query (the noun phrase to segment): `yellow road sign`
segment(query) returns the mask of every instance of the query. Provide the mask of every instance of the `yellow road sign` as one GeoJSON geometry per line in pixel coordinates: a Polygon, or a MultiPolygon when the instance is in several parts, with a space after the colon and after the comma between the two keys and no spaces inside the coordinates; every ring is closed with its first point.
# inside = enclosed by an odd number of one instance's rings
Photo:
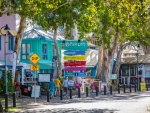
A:
{"type": "Polygon", "coordinates": [[[38,71],[39,69],[39,65],[33,64],[34,65],[30,65],[30,70],[33,71],[38,71]]]}
{"type": "Polygon", "coordinates": [[[64,60],[86,60],[86,57],[84,56],[64,56],[64,60]]]}
{"type": "Polygon", "coordinates": [[[40,60],[40,57],[36,54],[35,53],[29,58],[32,63],[35,64],[40,60]]]}

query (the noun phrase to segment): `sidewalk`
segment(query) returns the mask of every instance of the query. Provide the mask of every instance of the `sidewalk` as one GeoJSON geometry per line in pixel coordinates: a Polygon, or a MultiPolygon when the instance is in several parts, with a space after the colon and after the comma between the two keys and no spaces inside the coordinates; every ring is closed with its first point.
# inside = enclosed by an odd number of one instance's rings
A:
{"type": "MultiPolygon", "coordinates": [[[[46,96],[42,96],[38,98],[36,98],[36,104],[35,102],[35,98],[27,97],[23,97],[20,99],[16,101],[16,105],[17,107],[21,107],[21,109],[14,112],[14,113],[27,112],[34,111],[33,109],[34,107],[34,109],[39,108],[43,106],[50,105],[59,105],[73,103],[84,102],[82,101],[87,102],[98,101],[109,100],[112,98],[110,97],[115,97],[119,96],[119,97],[124,95],[128,95],[132,94],[133,96],[134,92],[133,90],[132,93],[126,93],[124,94],[122,90],[119,95],[117,90],[116,92],[115,90],[111,96],[109,92],[108,91],[107,95],[104,95],[104,92],[100,92],[98,96],[96,96],[96,93],[89,93],[89,95],[90,96],[86,97],[86,94],[81,94],[81,98],[78,98],[78,95],[73,95],[71,100],[68,94],[68,97],[63,97],[63,100],[60,100],[60,97],[55,97],[52,99],[50,99],[50,102],[47,102],[47,98],[46,96]]],[[[12,104],[13,102],[11,101],[10,100],[8,105],[10,106],[14,105],[12,104]]],[[[44,110],[41,112],[46,112],[49,109],[45,109],[45,111],[44,110]]],[[[141,92],[137,92],[134,94],[137,94],[141,92]]],[[[128,91],[126,90],[126,92],[130,92],[128,91]]],[[[4,102],[3,105],[4,107],[4,102]]]]}

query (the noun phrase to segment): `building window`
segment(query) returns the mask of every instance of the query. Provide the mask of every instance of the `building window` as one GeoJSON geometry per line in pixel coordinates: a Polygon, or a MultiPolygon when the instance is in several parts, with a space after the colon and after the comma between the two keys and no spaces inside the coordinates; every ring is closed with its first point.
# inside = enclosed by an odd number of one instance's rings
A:
{"type": "Polygon", "coordinates": [[[9,35],[9,50],[12,51],[14,50],[14,37],[11,35],[9,35]]]}
{"type": "Polygon", "coordinates": [[[29,59],[30,48],[30,44],[22,44],[22,59],[29,59]]]}
{"type": "Polygon", "coordinates": [[[43,56],[41,57],[45,60],[49,59],[48,58],[47,49],[48,49],[47,44],[42,44],[42,50],[43,56]]]}
{"type": "Polygon", "coordinates": [[[1,43],[2,45],[1,40],[1,35],[0,38],[0,51],[1,49],[1,43]]]}
{"type": "Polygon", "coordinates": [[[52,46],[53,56],[56,56],[56,49],[54,45],[52,46]]]}

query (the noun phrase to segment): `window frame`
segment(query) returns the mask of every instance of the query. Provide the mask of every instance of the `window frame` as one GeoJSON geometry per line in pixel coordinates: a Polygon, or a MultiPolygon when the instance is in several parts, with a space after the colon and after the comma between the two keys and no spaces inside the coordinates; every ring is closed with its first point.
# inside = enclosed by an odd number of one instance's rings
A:
{"type": "Polygon", "coordinates": [[[44,60],[48,60],[48,44],[47,43],[43,43],[42,45],[42,59],[44,60]],[[43,49],[43,45],[46,45],[46,50],[44,50],[43,49]],[[44,54],[43,52],[44,51],[44,54]]]}
{"type": "Polygon", "coordinates": [[[10,34],[8,36],[8,47],[9,51],[14,51],[14,36],[10,34]]]}
{"type": "Polygon", "coordinates": [[[21,46],[21,58],[22,60],[26,60],[29,59],[29,56],[31,48],[30,43],[22,43],[21,46]],[[23,53],[23,44],[25,44],[25,53],[23,53]],[[29,46],[29,53],[28,50],[28,44],[29,46]],[[25,55],[25,58],[22,57],[25,55]]]}

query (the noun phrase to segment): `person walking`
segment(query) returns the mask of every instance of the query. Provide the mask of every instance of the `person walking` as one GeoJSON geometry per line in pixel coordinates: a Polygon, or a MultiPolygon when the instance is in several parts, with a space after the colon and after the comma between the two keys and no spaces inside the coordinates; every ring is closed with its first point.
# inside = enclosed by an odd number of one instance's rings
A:
{"type": "Polygon", "coordinates": [[[68,77],[66,77],[66,78],[63,82],[64,91],[66,94],[64,95],[68,96],[68,77]]]}
{"type": "Polygon", "coordinates": [[[58,77],[54,81],[56,85],[56,89],[55,89],[55,97],[57,94],[60,95],[60,86],[61,86],[61,83],[58,77]],[[57,93],[57,92],[59,92],[57,93]]]}
{"type": "Polygon", "coordinates": [[[50,88],[50,99],[54,97],[55,89],[56,85],[53,79],[51,79],[49,84],[50,88]]]}

